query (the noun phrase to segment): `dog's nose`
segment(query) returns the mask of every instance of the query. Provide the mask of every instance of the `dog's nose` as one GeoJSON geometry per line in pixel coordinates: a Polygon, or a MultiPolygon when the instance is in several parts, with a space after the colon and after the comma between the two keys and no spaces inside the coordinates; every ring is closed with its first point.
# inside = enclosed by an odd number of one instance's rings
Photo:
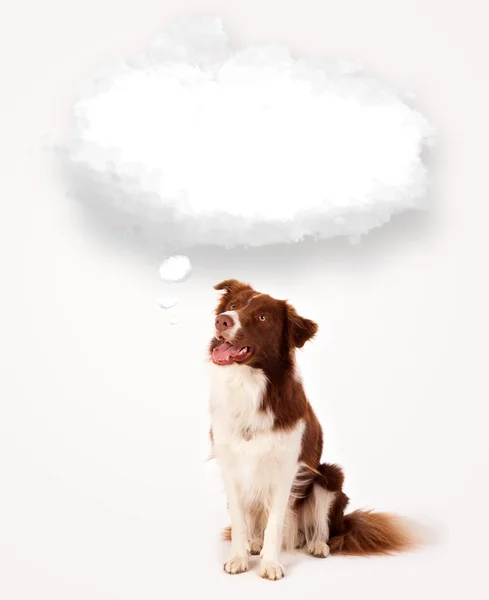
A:
{"type": "Polygon", "coordinates": [[[222,314],[217,316],[215,323],[216,330],[219,332],[223,332],[233,327],[234,323],[234,322],[231,316],[227,314],[222,314]]]}

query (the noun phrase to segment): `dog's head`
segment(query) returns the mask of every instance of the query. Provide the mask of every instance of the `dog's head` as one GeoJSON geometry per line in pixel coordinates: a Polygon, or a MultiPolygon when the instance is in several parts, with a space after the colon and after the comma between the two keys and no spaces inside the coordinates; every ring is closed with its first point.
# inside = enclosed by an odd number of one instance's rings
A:
{"type": "Polygon", "coordinates": [[[231,278],[214,286],[216,290],[224,290],[216,310],[215,334],[210,346],[211,358],[216,365],[225,366],[235,363],[272,371],[291,358],[295,348],[300,348],[316,334],[318,328],[317,324],[311,320],[299,316],[294,308],[286,300],[279,300],[258,292],[248,284],[231,278]]]}

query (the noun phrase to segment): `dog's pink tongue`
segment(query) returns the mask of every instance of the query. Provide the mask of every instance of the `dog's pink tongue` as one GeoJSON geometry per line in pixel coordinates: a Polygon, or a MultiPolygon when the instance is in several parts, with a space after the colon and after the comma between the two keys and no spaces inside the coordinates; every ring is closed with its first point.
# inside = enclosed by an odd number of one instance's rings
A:
{"type": "Polygon", "coordinates": [[[212,356],[214,361],[222,363],[232,362],[232,358],[239,353],[239,348],[236,347],[227,342],[225,342],[213,349],[212,356]]]}

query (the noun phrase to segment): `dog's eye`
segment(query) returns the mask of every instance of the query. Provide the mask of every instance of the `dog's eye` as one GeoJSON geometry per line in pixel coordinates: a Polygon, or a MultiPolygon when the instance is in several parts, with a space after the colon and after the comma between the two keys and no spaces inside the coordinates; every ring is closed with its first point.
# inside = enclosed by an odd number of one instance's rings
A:
{"type": "Polygon", "coordinates": [[[230,310],[235,310],[236,306],[236,304],[234,303],[230,305],[230,310]]]}
{"type": "Polygon", "coordinates": [[[266,315],[262,314],[261,313],[258,317],[258,319],[262,321],[266,321],[267,319],[266,315]]]}

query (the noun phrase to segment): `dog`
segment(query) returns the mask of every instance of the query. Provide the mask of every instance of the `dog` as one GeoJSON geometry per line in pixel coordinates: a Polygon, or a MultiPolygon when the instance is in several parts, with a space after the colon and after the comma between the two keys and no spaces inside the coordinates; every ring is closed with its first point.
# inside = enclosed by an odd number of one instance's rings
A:
{"type": "Polygon", "coordinates": [[[324,558],[330,554],[365,555],[394,553],[411,549],[415,543],[414,537],[401,519],[392,514],[358,510],[345,515],[349,499],[343,491],[344,474],[339,466],[322,463],[323,437],[321,426],[305,394],[295,360],[295,352],[315,336],[319,325],[301,315],[287,302],[256,291],[249,284],[230,278],[213,287],[223,292],[216,309],[215,332],[209,348],[211,375],[210,411],[211,421],[210,436],[213,454],[221,471],[227,498],[231,524],[223,534],[231,543],[231,554],[224,564],[224,570],[231,575],[249,570],[249,554],[262,556],[258,573],[265,579],[278,580],[286,575],[279,556],[282,550],[304,549],[313,556],[324,558]]]}

